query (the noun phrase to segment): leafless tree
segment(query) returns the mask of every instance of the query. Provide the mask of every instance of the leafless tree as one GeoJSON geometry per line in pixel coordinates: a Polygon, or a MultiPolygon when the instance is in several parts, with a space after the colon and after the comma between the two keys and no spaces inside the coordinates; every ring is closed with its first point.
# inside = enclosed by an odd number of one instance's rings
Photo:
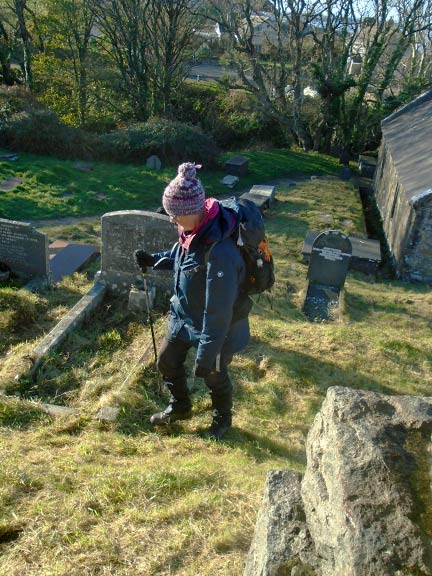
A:
{"type": "Polygon", "coordinates": [[[149,72],[151,99],[150,106],[153,114],[167,114],[170,110],[173,93],[183,81],[187,72],[185,65],[187,50],[191,43],[194,32],[195,19],[192,14],[193,2],[189,0],[150,0],[148,18],[146,22],[149,45],[149,72]]]}
{"type": "Polygon", "coordinates": [[[130,102],[134,116],[139,120],[146,120],[149,114],[149,84],[150,44],[148,36],[148,29],[146,24],[151,6],[151,0],[92,0],[97,26],[101,34],[100,45],[111,58],[120,74],[122,80],[120,88],[130,102]]]}

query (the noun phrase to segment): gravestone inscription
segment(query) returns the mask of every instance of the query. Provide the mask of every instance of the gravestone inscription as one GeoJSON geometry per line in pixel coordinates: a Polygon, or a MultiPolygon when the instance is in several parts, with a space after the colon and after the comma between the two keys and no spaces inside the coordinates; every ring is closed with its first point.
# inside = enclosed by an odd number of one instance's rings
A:
{"type": "MultiPolygon", "coordinates": [[[[128,294],[132,285],[141,286],[142,282],[141,273],[134,260],[134,251],[140,248],[151,253],[169,250],[178,239],[177,229],[169,220],[168,216],[153,212],[132,210],[107,213],[102,216],[102,238],[101,269],[96,280],[107,286],[109,291],[114,292],[128,294]]],[[[164,290],[172,290],[172,271],[159,271],[155,272],[148,269],[148,282],[164,290]]]]}
{"type": "Polygon", "coordinates": [[[38,231],[28,223],[5,219],[0,219],[0,262],[8,267],[12,273],[24,279],[31,279],[39,277],[46,279],[49,278],[49,268],[48,247],[49,241],[47,235],[38,231]]]}
{"type": "Polygon", "coordinates": [[[334,311],[339,305],[340,292],[344,285],[350,263],[352,251],[352,247],[349,237],[338,231],[332,230],[319,234],[313,242],[308,272],[308,287],[303,310],[311,321],[330,319],[334,311]]]}

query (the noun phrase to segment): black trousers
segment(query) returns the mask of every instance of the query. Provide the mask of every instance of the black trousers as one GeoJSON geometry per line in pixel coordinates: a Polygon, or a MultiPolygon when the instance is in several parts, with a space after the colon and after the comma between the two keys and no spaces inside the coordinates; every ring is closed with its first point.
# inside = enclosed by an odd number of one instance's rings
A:
{"type": "MultiPolygon", "coordinates": [[[[165,337],[159,350],[157,366],[172,396],[173,409],[183,411],[191,409],[191,402],[187,385],[185,365],[186,358],[192,344],[178,339],[170,340],[165,337]]],[[[232,384],[228,372],[228,366],[232,360],[232,356],[221,354],[210,373],[204,380],[210,391],[214,416],[221,416],[230,417],[232,405],[232,384]]]]}

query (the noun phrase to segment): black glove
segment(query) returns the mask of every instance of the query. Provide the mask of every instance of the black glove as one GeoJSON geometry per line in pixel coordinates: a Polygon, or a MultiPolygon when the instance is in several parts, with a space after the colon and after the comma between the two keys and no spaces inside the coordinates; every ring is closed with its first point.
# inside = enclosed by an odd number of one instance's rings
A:
{"type": "Polygon", "coordinates": [[[199,377],[204,378],[208,376],[211,372],[211,370],[210,368],[206,368],[199,365],[195,365],[195,368],[194,373],[195,377],[199,377]]]}
{"type": "Polygon", "coordinates": [[[135,261],[142,271],[145,272],[147,267],[151,267],[154,265],[155,261],[155,257],[151,254],[146,252],[141,249],[139,249],[134,252],[134,257],[135,261]]]}

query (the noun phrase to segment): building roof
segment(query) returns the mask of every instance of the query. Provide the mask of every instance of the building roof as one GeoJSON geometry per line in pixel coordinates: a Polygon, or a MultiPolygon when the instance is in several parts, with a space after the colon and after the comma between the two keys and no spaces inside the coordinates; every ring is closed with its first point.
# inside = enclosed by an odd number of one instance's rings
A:
{"type": "Polygon", "coordinates": [[[385,144],[392,157],[399,178],[410,203],[414,204],[423,199],[432,195],[432,156],[431,152],[432,130],[432,90],[429,90],[407,105],[399,109],[382,121],[382,131],[385,144]]]}

